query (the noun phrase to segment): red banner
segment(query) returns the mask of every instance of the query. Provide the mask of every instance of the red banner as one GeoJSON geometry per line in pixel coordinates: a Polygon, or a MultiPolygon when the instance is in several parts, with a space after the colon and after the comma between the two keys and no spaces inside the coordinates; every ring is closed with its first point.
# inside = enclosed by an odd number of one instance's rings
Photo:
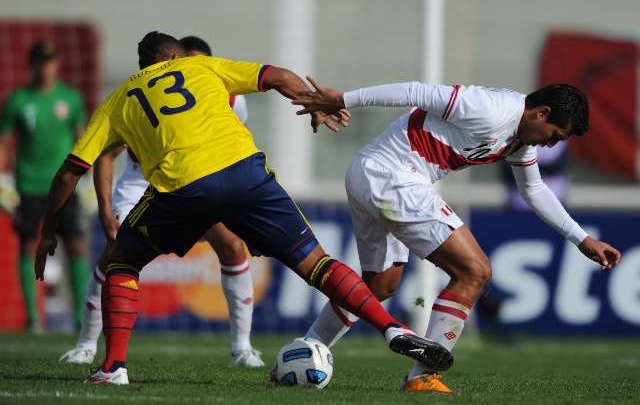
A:
{"type": "Polygon", "coordinates": [[[547,38],[543,48],[540,63],[540,86],[555,83],[568,83],[576,86],[585,92],[589,99],[590,113],[590,131],[583,137],[574,139],[569,143],[573,156],[596,166],[601,170],[630,180],[637,177],[639,143],[637,133],[638,49],[636,42],[630,41],[608,39],[588,34],[553,32],[547,38]]]}

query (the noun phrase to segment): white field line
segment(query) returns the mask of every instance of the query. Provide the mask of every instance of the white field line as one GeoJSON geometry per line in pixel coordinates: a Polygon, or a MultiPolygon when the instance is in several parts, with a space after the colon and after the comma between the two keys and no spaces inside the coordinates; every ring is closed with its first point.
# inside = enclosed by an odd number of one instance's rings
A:
{"type": "MultiPolygon", "coordinates": [[[[190,356],[215,356],[228,354],[231,349],[227,346],[195,347],[187,345],[150,345],[146,344],[139,346],[132,346],[129,350],[129,354],[142,355],[190,356]]],[[[15,344],[4,345],[0,350],[0,358],[3,353],[8,354],[36,353],[58,357],[68,350],[73,346],[59,344],[51,345],[15,344]]],[[[379,358],[388,356],[388,350],[381,341],[380,345],[376,345],[368,348],[355,349],[337,350],[338,355],[342,357],[353,358],[379,358]]]]}
{"type": "MultiPolygon", "coordinates": [[[[205,398],[195,397],[186,397],[182,396],[178,399],[158,396],[140,395],[133,395],[123,391],[123,395],[113,394],[109,395],[103,394],[66,392],[57,390],[53,391],[30,391],[20,392],[0,391],[0,398],[49,398],[72,399],[103,400],[114,401],[112,400],[128,401],[177,402],[202,402],[205,398]]],[[[224,398],[207,398],[207,402],[212,400],[221,402],[224,398]]]]}

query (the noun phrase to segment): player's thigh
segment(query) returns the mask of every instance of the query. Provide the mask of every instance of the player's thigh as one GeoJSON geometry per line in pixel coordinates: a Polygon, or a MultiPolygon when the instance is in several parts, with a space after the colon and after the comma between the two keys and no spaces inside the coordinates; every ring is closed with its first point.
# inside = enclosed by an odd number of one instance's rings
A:
{"type": "Polygon", "coordinates": [[[463,226],[463,222],[432,187],[425,185],[419,185],[409,184],[405,186],[401,184],[395,187],[392,195],[388,197],[388,208],[384,213],[384,222],[388,231],[409,248],[412,253],[421,258],[425,258],[429,256],[449,238],[454,230],[463,226]]]}
{"type": "Polygon", "coordinates": [[[83,216],[82,210],[79,199],[74,193],[67,203],[63,210],[59,226],[56,232],[62,237],[67,255],[73,257],[86,255],[87,246],[85,241],[86,233],[86,220],[83,216]]]}
{"type": "Polygon", "coordinates": [[[47,200],[47,196],[37,196],[21,195],[21,200],[15,215],[13,223],[14,227],[20,238],[20,252],[32,254],[35,252],[35,243],[42,218],[46,208],[47,200]]]}
{"type": "Polygon", "coordinates": [[[348,195],[349,208],[355,235],[358,254],[361,268],[363,273],[381,273],[393,266],[396,263],[407,263],[410,250],[390,232],[386,228],[384,222],[376,213],[376,207],[367,201],[362,201],[351,194],[348,195]]]}
{"type": "Polygon", "coordinates": [[[233,215],[229,215],[222,220],[226,226],[246,243],[251,253],[255,255],[260,254],[277,258],[287,266],[295,270],[313,251],[317,252],[318,243],[309,223],[293,200],[276,180],[275,174],[264,167],[264,155],[256,154],[234,169],[230,176],[230,182],[240,182],[239,176],[247,179],[251,179],[251,183],[238,190],[243,203],[234,210],[233,215]]]}
{"type": "MultiPolygon", "coordinates": [[[[116,243],[111,252],[110,260],[126,260],[139,266],[147,263],[158,255],[172,253],[182,256],[200,239],[215,220],[208,213],[208,202],[201,191],[196,189],[202,184],[197,184],[186,190],[182,189],[169,193],[161,193],[149,186],[140,200],[121,223],[116,239],[116,243]]],[[[215,207],[211,207],[211,211],[215,211],[215,207]]]]}
{"type": "Polygon", "coordinates": [[[490,270],[490,261],[467,226],[464,225],[454,230],[446,240],[426,258],[449,274],[454,280],[466,277],[480,278],[483,283],[488,281],[491,275],[490,270]]]}
{"type": "Polygon", "coordinates": [[[205,234],[204,238],[208,241],[218,256],[221,262],[227,264],[246,260],[246,248],[242,239],[235,234],[222,223],[217,223],[210,228],[205,234]]]}

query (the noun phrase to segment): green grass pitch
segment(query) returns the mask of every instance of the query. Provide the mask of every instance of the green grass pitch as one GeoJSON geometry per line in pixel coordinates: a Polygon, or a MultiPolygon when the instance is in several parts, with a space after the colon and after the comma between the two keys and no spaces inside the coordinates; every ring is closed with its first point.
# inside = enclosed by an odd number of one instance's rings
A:
{"type": "Polygon", "coordinates": [[[90,367],[57,363],[57,358],[73,344],[74,338],[67,336],[32,336],[13,334],[0,334],[0,403],[133,404],[190,404],[195,403],[234,404],[398,404],[640,404],[640,343],[636,340],[526,340],[510,347],[492,344],[472,345],[464,341],[455,350],[456,362],[443,380],[455,391],[451,396],[420,393],[404,393],[400,391],[401,382],[411,362],[388,351],[381,337],[348,337],[334,347],[335,370],[332,382],[322,391],[274,386],[266,377],[278,350],[291,336],[254,336],[254,345],[263,351],[268,368],[254,370],[240,369],[230,366],[228,335],[147,334],[135,333],[129,352],[129,377],[132,385],[122,387],[83,385],[82,380],[90,367]]]}

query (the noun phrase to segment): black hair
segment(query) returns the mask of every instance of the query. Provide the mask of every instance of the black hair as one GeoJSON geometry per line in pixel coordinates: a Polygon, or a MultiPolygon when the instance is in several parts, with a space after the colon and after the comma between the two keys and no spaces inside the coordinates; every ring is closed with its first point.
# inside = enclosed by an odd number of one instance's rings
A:
{"type": "Polygon", "coordinates": [[[587,98],[581,90],[569,84],[551,84],[540,89],[526,96],[525,102],[526,108],[531,108],[539,106],[548,106],[551,110],[546,122],[565,128],[571,123],[571,133],[575,135],[581,135],[587,132],[589,128],[589,110],[587,98]]]}
{"type": "Polygon", "coordinates": [[[202,39],[196,36],[187,36],[179,40],[186,52],[193,51],[201,52],[207,54],[205,55],[212,56],[212,51],[208,43],[202,39]]]}
{"type": "Polygon", "coordinates": [[[146,34],[138,44],[139,65],[141,69],[163,60],[171,58],[176,50],[183,50],[181,43],[175,38],[173,36],[155,31],[153,31],[146,34]]]}

